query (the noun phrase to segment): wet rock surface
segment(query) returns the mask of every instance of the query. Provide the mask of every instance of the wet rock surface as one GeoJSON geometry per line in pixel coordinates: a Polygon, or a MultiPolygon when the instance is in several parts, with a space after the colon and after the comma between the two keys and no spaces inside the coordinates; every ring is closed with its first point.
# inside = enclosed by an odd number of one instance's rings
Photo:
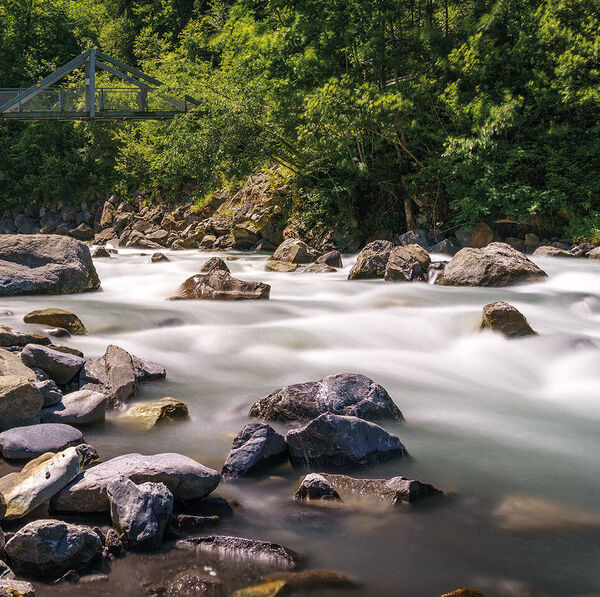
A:
{"type": "Polygon", "coordinates": [[[74,335],[87,335],[87,330],[83,323],[77,315],[65,310],[57,308],[50,308],[42,310],[36,310],[31,312],[24,316],[24,322],[32,324],[43,324],[58,327],[66,330],[74,335]]]}
{"type": "Polygon", "coordinates": [[[499,332],[510,338],[536,335],[536,332],[532,329],[524,315],[513,306],[503,301],[499,301],[486,305],[483,309],[483,313],[482,328],[499,332]]]}
{"type": "Polygon", "coordinates": [[[167,423],[189,420],[189,416],[188,407],[182,402],[174,398],[166,397],[154,402],[141,404],[137,404],[129,408],[123,415],[124,419],[150,427],[167,423]]]}

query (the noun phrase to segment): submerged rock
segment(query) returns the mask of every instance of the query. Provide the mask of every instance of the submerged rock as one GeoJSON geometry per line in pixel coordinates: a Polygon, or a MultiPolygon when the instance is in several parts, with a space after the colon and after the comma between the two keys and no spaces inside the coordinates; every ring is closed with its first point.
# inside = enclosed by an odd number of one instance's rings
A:
{"type": "Polygon", "coordinates": [[[193,574],[184,574],[173,581],[168,587],[165,593],[166,597],[194,597],[198,596],[213,597],[224,597],[223,588],[221,583],[213,579],[209,579],[193,574]]]}
{"type": "Polygon", "coordinates": [[[299,267],[299,265],[294,263],[281,261],[272,260],[268,260],[265,264],[265,271],[278,272],[284,273],[296,271],[299,267]]]}
{"type": "Polygon", "coordinates": [[[31,312],[24,316],[24,322],[32,324],[42,324],[49,325],[65,329],[75,335],[85,335],[88,333],[86,328],[77,315],[66,310],[55,308],[50,308],[42,310],[36,310],[31,312]]]}
{"type": "Polygon", "coordinates": [[[335,249],[324,254],[317,258],[315,262],[319,264],[325,264],[335,268],[342,268],[343,266],[341,253],[335,249]]]}
{"type": "Polygon", "coordinates": [[[331,414],[323,414],[303,427],[289,431],[286,436],[286,441],[290,450],[290,461],[294,467],[327,470],[342,470],[364,466],[395,458],[407,457],[407,452],[398,437],[390,434],[378,425],[353,416],[343,416],[331,414]]]}
{"type": "Polygon", "coordinates": [[[286,461],[288,457],[288,449],[284,438],[269,425],[260,423],[251,423],[246,425],[233,441],[232,448],[225,462],[222,472],[223,478],[238,478],[253,475],[286,461]]]}
{"type": "Polygon", "coordinates": [[[200,268],[199,273],[208,274],[217,271],[223,271],[230,274],[230,270],[226,263],[221,258],[217,257],[212,257],[200,268]]]}
{"type": "Polygon", "coordinates": [[[171,422],[189,420],[189,414],[187,405],[177,399],[169,397],[165,397],[157,401],[141,404],[137,404],[129,408],[122,416],[126,419],[143,424],[148,427],[171,422]]]}
{"type": "Polygon", "coordinates": [[[316,258],[318,253],[304,242],[298,239],[290,238],[283,241],[277,248],[269,260],[299,264],[305,264],[313,262],[316,258]]]}
{"type": "Polygon", "coordinates": [[[29,459],[36,458],[48,452],[58,452],[72,446],[76,446],[84,442],[83,434],[75,428],[64,424],[35,424],[30,426],[16,427],[0,433],[0,451],[4,459],[29,459]]]}
{"type": "Polygon", "coordinates": [[[55,575],[89,563],[99,552],[101,548],[101,540],[97,533],[91,528],[55,520],[38,520],[28,524],[17,532],[6,544],[6,551],[17,570],[21,570],[29,573],[55,575]]]}
{"type": "Polygon", "coordinates": [[[323,378],[322,380],[291,385],[277,390],[268,396],[259,399],[250,407],[249,417],[282,422],[302,422],[311,420],[324,413],[331,413],[343,415],[350,415],[373,421],[385,419],[403,421],[403,415],[384,388],[366,376],[354,373],[342,373],[323,378]]]}
{"type": "Polygon", "coordinates": [[[105,420],[105,413],[107,405],[107,398],[104,394],[90,390],[81,390],[64,395],[59,403],[53,406],[42,409],[41,416],[42,423],[62,423],[76,425],[84,425],[98,423],[105,420]]]}
{"type": "Polygon", "coordinates": [[[383,240],[375,240],[365,246],[358,254],[356,261],[349,274],[348,279],[362,279],[383,278],[384,276],[390,254],[395,245],[392,242],[383,240]]]}
{"type": "Polygon", "coordinates": [[[85,362],[83,358],[55,349],[33,344],[28,344],[23,350],[21,354],[21,358],[24,364],[32,368],[39,368],[46,372],[57,384],[62,385],[69,383],[79,372],[85,362]]]}
{"type": "Polygon", "coordinates": [[[121,477],[130,479],[136,483],[152,482],[163,483],[171,492],[175,499],[187,500],[206,497],[216,488],[220,480],[220,475],[214,470],[206,467],[188,457],[174,453],[157,454],[149,456],[133,453],[117,457],[93,467],[80,474],[75,480],[52,499],[52,506],[59,511],[82,512],[101,512],[110,510],[106,489],[110,482],[121,477]]]}
{"type": "Polygon", "coordinates": [[[524,315],[513,306],[503,301],[499,301],[486,305],[483,309],[483,315],[482,328],[484,328],[499,332],[510,338],[532,335],[536,335],[536,333],[530,326],[524,315]]]}
{"type": "Polygon", "coordinates": [[[2,375],[0,378],[0,432],[15,427],[34,424],[40,422],[40,418],[43,401],[42,393],[35,387],[31,381],[25,378],[9,375],[2,375]]]}
{"type": "Polygon", "coordinates": [[[55,235],[0,235],[0,296],[36,294],[69,294],[97,290],[101,285],[93,264],[89,248],[86,244],[68,237],[55,235]]]}
{"type": "Polygon", "coordinates": [[[208,274],[198,274],[189,278],[182,284],[177,293],[171,300],[230,300],[253,299],[269,299],[270,285],[264,283],[243,281],[234,278],[226,272],[218,270],[208,274]]]}
{"type": "Polygon", "coordinates": [[[18,331],[3,325],[0,328],[0,347],[7,347],[18,346],[23,347],[29,344],[36,344],[47,345],[51,344],[50,339],[40,334],[30,333],[18,331]]]}
{"type": "Polygon", "coordinates": [[[310,473],[303,478],[298,489],[293,498],[298,501],[341,501],[341,497],[328,478],[331,475],[327,475],[316,473],[310,473]]]}
{"type": "Polygon", "coordinates": [[[389,281],[426,281],[429,267],[431,261],[428,252],[419,245],[413,244],[405,246],[397,246],[390,252],[385,271],[384,278],[389,281]]]}
{"type": "Polygon", "coordinates": [[[437,279],[435,284],[450,286],[467,286],[500,287],[520,283],[537,281],[546,278],[547,274],[532,262],[522,253],[507,244],[495,242],[481,249],[465,248],[461,250],[448,262],[443,271],[437,279]]]}

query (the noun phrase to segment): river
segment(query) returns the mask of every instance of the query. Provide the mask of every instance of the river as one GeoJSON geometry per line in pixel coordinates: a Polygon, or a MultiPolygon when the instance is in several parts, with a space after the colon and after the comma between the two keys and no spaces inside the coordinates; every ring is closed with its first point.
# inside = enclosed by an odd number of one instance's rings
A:
{"type": "MultiPolygon", "coordinates": [[[[111,342],[167,368],[167,381],[141,386],[140,401],[172,395],[188,404],[193,421],[150,431],[129,427],[110,414],[105,425],[83,431],[104,460],[126,452],[180,452],[220,470],[233,438],[246,422],[249,403],[281,386],[346,371],[363,373],[385,387],[403,412],[405,424],[384,426],[402,439],[413,459],[373,467],[363,474],[374,478],[402,475],[436,485],[448,494],[444,499],[428,506],[394,513],[361,509],[338,513],[290,501],[300,474],[289,467],[278,468],[268,479],[220,487],[216,493],[239,501],[235,516],[225,520],[219,532],[275,540],[307,556],[307,566],[341,571],[362,582],[361,596],[431,597],[461,586],[474,586],[490,597],[544,595],[560,597],[600,591],[600,530],[588,529],[521,530],[502,528],[495,509],[508,496],[529,496],[563,503],[574,516],[585,510],[593,521],[600,513],[600,263],[582,259],[536,259],[550,277],[544,282],[502,289],[440,287],[429,284],[346,280],[353,257],[344,258],[344,269],[333,274],[265,273],[265,256],[238,253],[228,264],[235,277],[272,284],[269,301],[214,302],[165,300],[212,255],[196,251],[166,252],[171,262],[154,264],[138,251],[122,250],[116,258],[95,260],[103,290],[83,295],[3,298],[0,307],[15,313],[3,322],[23,330],[22,315],[35,308],[60,307],[78,313],[91,334],[67,341],[90,357],[100,356],[111,342]],[[501,298],[520,309],[540,336],[511,340],[479,329],[482,306],[501,298]]],[[[179,570],[203,566],[178,549],[151,555],[130,555],[115,562],[108,582],[78,587],[72,585],[38,586],[38,594],[136,595],[144,583],[163,582],[179,570]]]]}

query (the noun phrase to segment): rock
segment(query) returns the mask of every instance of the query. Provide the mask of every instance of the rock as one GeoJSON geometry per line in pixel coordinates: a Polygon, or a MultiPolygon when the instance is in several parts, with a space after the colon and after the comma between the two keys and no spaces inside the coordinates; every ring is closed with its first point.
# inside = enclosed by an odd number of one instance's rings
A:
{"type": "Polygon", "coordinates": [[[101,285],[87,245],[72,238],[54,235],[0,235],[0,296],[35,294],[69,294],[97,290],[101,285]]]}
{"type": "Polygon", "coordinates": [[[535,249],[539,246],[540,240],[538,236],[534,233],[527,233],[524,238],[524,242],[526,247],[535,249]]]}
{"type": "Polygon", "coordinates": [[[216,271],[222,271],[230,273],[230,270],[226,263],[221,258],[217,257],[212,257],[200,268],[199,273],[204,274],[208,274],[212,273],[216,271]]]}
{"type": "Polygon", "coordinates": [[[268,396],[258,399],[252,406],[249,412],[249,417],[282,422],[304,422],[315,418],[324,413],[355,416],[369,421],[386,420],[403,421],[403,415],[384,388],[366,376],[354,373],[342,373],[326,377],[322,380],[291,385],[277,390],[268,396]]]}
{"type": "Polygon", "coordinates": [[[17,532],[8,542],[6,546],[6,551],[17,570],[22,570],[29,573],[50,574],[55,575],[89,563],[99,552],[101,548],[101,540],[97,533],[91,528],[55,520],[37,520],[28,524],[17,532]]]}
{"type": "Polygon", "coordinates": [[[63,385],[68,383],[78,374],[84,363],[84,359],[58,350],[33,344],[28,344],[21,353],[21,359],[25,365],[42,369],[59,385],[63,385]]]}
{"type": "Polygon", "coordinates": [[[284,273],[296,271],[300,265],[293,263],[281,261],[269,260],[265,264],[265,271],[279,272],[284,273]]]}
{"type": "Polygon", "coordinates": [[[491,243],[494,239],[494,234],[491,228],[485,222],[480,222],[470,229],[467,227],[462,227],[457,230],[455,234],[458,241],[462,247],[482,248],[491,243]]]}
{"type": "Polygon", "coordinates": [[[577,257],[569,251],[551,246],[540,246],[533,252],[532,257],[551,257],[572,258],[577,257]]]}
{"type": "Polygon", "coordinates": [[[596,247],[588,252],[587,255],[589,259],[600,259],[600,247],[596,247]]]}
{"type": "Polygon", "coordinates": [[[513,306],[503,301],[500,301],[483,306],[483,319],[481,327],[500,332],[509,338],[526,336],[531,335],[536,335],[536,333],[530,326],[526,318],[513,306]]]}
{"type": "Polygon", "coordinates": [[[400,236],[398,240],[401,246],[416,245],[426,249],[430,246],[429,238],[425,230],[421,229],[414,229],[408,231],[400,236]]]}
{"type": "Polygon", "coordinates": [[[290,450],[290,461],[294,467],[328,470],[341,470],[373,464],[394,458],[407,456],[405,448],[398,437],[390,434],[378,425],[353,416],[343,416],[326,413],[311,421],[303,427],[289,431],[286,436],[286,442],[290,450]]]}
{"type": "Polygon", "coordinates": [[[151,257],[151,262],[154,263],[164,262],[168,262],[170,261],[163,253],[157,252],[158,253],[154,253],[151,257]]]}
{"type": "Polygon", "coordinates": [[[117,532],[111,527],[105,534],[104,539],[104,544],[110,554],[119,555],[125,551],[125,547],[117,532]]]}
{"type": "MultiPolygon", "coordinates": [[[[16,578],[13,572],[6,562],[0,560],[0,580],[12,580],[16,578]]],[[[0,586],[0,597],[2,594],[0,586]]],[[[4,545],[2,545],[2,549],[4,549],[4,545]]]]}
{"type": "Polygon", "coordinates": [[[171,300],[189,299],[208,300],[229,300],[252,299],[268,299],[271,287],[267,284],[255,282],[242,281],[234,278],[226,272],[219,270],[208,274],[198,274],[187,279],[180,287],[177,294],[171,300]]]}
{"type": "Polygon", "coordinates": [[[45,333],[51,336],[61,338],[67,338],[71,337],[71,335],[67,330],[63,328],[57,327],[58,328],[53,328],[45,329],[44,332],[45,333]]]}
{"type": "Polygon", "coordinates": [[[76,446],[77,450],[80,456],[80,471],[86,470],[91,467],[101,462],[100,458],[96,450],[92,445],[82,443],[76,446]]]}
{"type": "Polygon", "coordinates": [[[52,499],[52,506],[59,511],[82,512],[101,512],[110,510],[106,490],[110,482],[120,477],[128,478],[137,483],[151,482],[162,483],[170,490],[175,499],[187,500],[206,497],[216,488],[220,480],[220,474],[183,455],[172,453],[160,454],[149,456],[134,453],[117,457],[93,467],[80,474],[73,482],[52,499]]]}
{"type": "Polygon", "coordinates": [[[63,395],[56,383],[52,380],[48,379],[42,381],[34,382],[34,386],[41,392],[43,399],[43,408],[56,405],[61,401],[63,395]]]}
{"type": "MultiPolygon", "coordinates": [[[[139,383],[162,380],[166,377],[166,370],[162,367],[149,361],[143,360],[134,355],[131,355],[134,368],[134,372],[137,382],[139,383]]],[[[179,326],[179,320],[177,324],[179,326]]]]}
{"type": "Polygon", "coordinates": [[[342,257],[340,252],[336,250],[332,250],[322,255],[316,259],[316,263],[320,263],[328,265],[335,268],[343,268],[342,257]]]}
{"type": "Polygon", "coordinates": [[[167,523],[171,517],[173,506],[173,496],[164,484],[147,482],[137,485],[128,478],[111,481],[108,485],[106,491],[108,497],[112,522],[116,529],[125,536],[130,547],[134,549],[145,550],[155,549],[160,546],[167,523]]]}
{"type": "Polygon", "coordinates": [[[306,475],[294,497],[298,501],[312,501],[321,499],[346,501],[351,500],[362,500],[394,506],[416,503],[426,499],[443,495],[441,491],[431,485],[408,479],[404,477],[395,477],[391,479],[360,479],[342,475],[322,474],[313,474],[306,475]]]}
{"type": "Polygon", "coordinates": [[[24,364],[18,355],[3,349],[0,349],[0,376],[13,376],[22,377],[33,382],[37,381],[37,377],[35,372],[24,364]]]}
{"type": "Polygon", "coordinates": [[[428,252],[418,245],[411,245],[394,247],[390,253],[385,271],[384,278],[389,281],[426,281],[430,262],[430,258],[428,252]]]}
{"type": "Polygon", "coordinates": [[[3,578],[0,581],[0,597],[35,597],[35,591],[34,586],[30,583],[25,581],[3,578]]]}
{"type": "Polygon", "coordinates": [[[229,558],[238,561],[246,560],[258,565],[274,569],[295,569],[303,559],[301,555],[279,544],[258,540],[239,537],[215,535],[203,537],[192,537],[178,541],[176,545],[178,548],[194,550],[200,554],[204,553],[213,554],[221,560],[229,558]]]}
{"type": "Polygon", "coordinates": [[[329,588],[353,588],[357,584],[348,578],[338,573],[326,570],[307,570],[299,572],[281,573],[267,577],[264,582],[259,585],[236,590],[231,597],[282,597],[286,595],[307,594],[306,592],[316,591],[329,588]]]}
{"type": "Polygon", "coordinates": [[[156,425],[178,421],[189,420],[189,416],[188,407],[182,402],[174,398],[166,397],[150,403],[137,404],[129,408],[122,416],[135,422],[139,422],[148,427],[152,427],[156,425]]]}
{"type": "Polygon", "coordinates": [[[190,530],[202,528],[212,528],[220,525],[220,517],[215,515],[211,516],[204,516],[181,514],[176,515],[178,516],[172,518],[171,523],[172,527],[179,529],[188,531],[190,530]]]}
{"type": "Polygon", "coordinates": [[[452,239],[444,239],[438,243],[428,248],[430,253],[440,253],[449,255],[453,256],[460,250],[461,246],[456,242],[452,239]]]}
{"type": "Polygon", "coordinates": [[[97,246],[92,255],[93,258],[112,258],[110,252],[103,246],[97,246]]]}
{"type": "Polygon", "coordinates": [[[0,479],[0,492],[4,497],[6,505],[5,519],[12,519],[22,518],[40,505],[49,500],[75,478],[80,473],[80,455],[75,447],[70,447],[56,454],[46,453],[28,462],[20,472],[6,475],[0,479]]]}
{"type": "Polygon", "coordinates": [[[196,575],[192,574],[184,574],[172,582],[167,589],[165,593],[166,597],[196,597],[200,596],[213,597],[223,597],[222,586],[220,582],[196,575]]]}
{"type": "Polygon", "coordinates": [[[362,279],[383,278],[384,276],[390,254],[395,245],[392,242],[384,240],[375,240],[365,246],[358,254],[356,261],[349,274],[348,279],[362,279]]]}
{"type": "Polygon", "coordinates": [[[82,223],[70,231],[70,236],[78,240],[83,241],[93,241],[95,236],[94,230],[84,223],[82,223]]]}
{"type": "Polygon", "coordinates": [[[317,256],[316,252],[304,242],[295,238],[288,238],[279,245],[269,260],[286,262],[298,264],[304,264],[313,262],[317,256]]]}
{"type": "Polygon", "coordinates": [[[438,597],[485,597],[485,595],[479,591],[469,588],[460,588],[455,590],[448,593],[443,594],[438,597]]]}
{"type": "Polygon", "coordinates": [[[19,346],[23,347],[29,344],[34,344],[47,345],[51,344],[50,339],[42,335],[38,334],[23,332],[15,330],[7,326],[2,325],[0,328],[0,347],[4,347],[19,346]]]}
{"type": "Polygon", "coordinates": [[[25,378],[9,375],[4,375],[0,377],[0,431],[4,431],[11,428],[39,423],[43,400],[41,392],[35,387],[31,381],[25,378]]]}
{"type": "Polygon", "coordinates": [[[86,328],[77,315],[65,310],[57,308],[51,308],[47,309],[33,311],[24,316],[25,323],[50,325],[65,329],[72,334],[77,335],[85,335],[88,333],[86,328]]]}
{"type": "Polygon", "coordinates": [[[249,423],[233,440],[232,448],[225,462],[222,472],[223,478],[237,478],[254,475],[268,468],[285,462],[288,457],[288,449],[284,438],[269,425],[261,423],[249,423]]]}
{"type": "Polygon", "coordinates": [[[337,270],[333,267],[323,263],[315,263],[308,266],[302,270],[302,273],[335,273],[337,270]]]}
{"type": "Polygon", "coordinates": [[[492,243],[482,249],[466,248],[460,250],[447,264],[443,272],[436,280],[436,284],[450,286],[469,286],[498,287],[541,280],[547,277],[546,273],[529,260],[524,254],[504,243],[492,243]]]}
{"type": "Polygon", "coordinates": [[[21,427],[16,427],[0,433],[0,451],[4,459],[32,459],[48,452],[59,452],[69,447],[81,444],[84,440],[80,431],[68,425],[62,424],[37,424],[21,427]]]}
{"type": "Polygon", "coordinates": [[[107,398],[104,394],[90,390],[80,390],[63,396],[61,402],[53,406],[41,409],[41,421],[44,423],[61,423],[75,425],[84,425],[98,423],[105,420],[105,413],[107,405],[107,398]]]}

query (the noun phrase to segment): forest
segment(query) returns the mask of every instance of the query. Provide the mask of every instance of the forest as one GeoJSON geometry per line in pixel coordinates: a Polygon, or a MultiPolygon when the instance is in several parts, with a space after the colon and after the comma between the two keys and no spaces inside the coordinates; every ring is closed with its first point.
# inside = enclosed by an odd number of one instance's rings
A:
{"type": "MultiPolygon", "coordinates": [[[[168,122],[6,122],[0,124],[0,205],[5,208],[29,202],[74,201],[99,193],[115,193],[127,199],[142,192],[148,203],[194,201],[200,208],[218,188],[238,188],[250,174],[270,169],[285,179],[290,192],[283,208],[299,216],[307,227],[332,221],[347,228],[405,230],[414,227],[420,213],[432,227],[439,223],[448,228],[483,221],[491,225],[500,220],[531,223],[572,239],[599,239],[600,228],[600,2],[592,0],[0,0],[0,87],[28,87],[88,48],[96,48],[147,73],[199,100],[199,108],[168,122]]],[[[83,72],[71,76],[66,84],[75,87],[82,84],[83,72]]]]}

